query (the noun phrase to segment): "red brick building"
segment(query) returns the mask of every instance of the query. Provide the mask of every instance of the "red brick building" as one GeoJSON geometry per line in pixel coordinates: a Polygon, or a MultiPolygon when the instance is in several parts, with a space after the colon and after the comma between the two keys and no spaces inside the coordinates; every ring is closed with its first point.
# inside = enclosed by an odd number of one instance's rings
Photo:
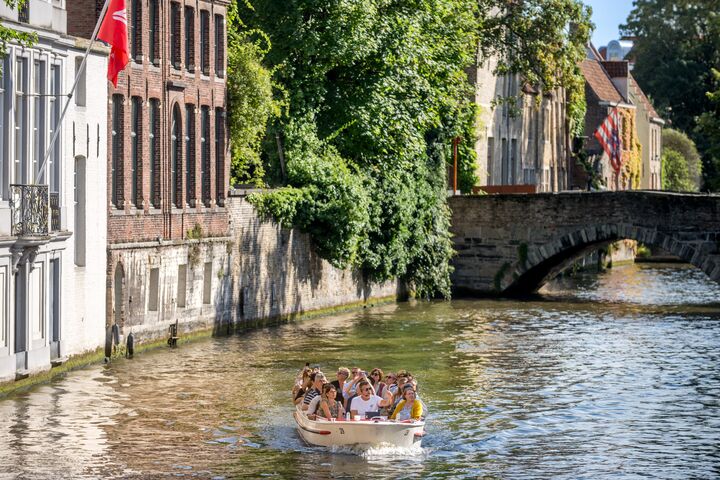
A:
{"type": "MultiPolygon", "coordinates": [[[[212,307],[216,284],[208,276],[219,275],[218,257],[211,246],[228,235],[229,225],[225,202],[228,190],[230,165],[226,116],[227,108],[226,70],[226,18],[229,0],[126,0],[131,61],[119,78],[117,88],[108,82],[107,134],[108,166],[108,326],[115,322],[122,327],[174,320],[179,317],[203,317],[205,304],[212,307]],[[196,309],[191,309],[194,280],[199,283],[202,294],[196,309]],[[194,273],[194,265],[202,263],[201,273],[194,273]]],[[[91,36],[104,0],[73,0],[67,3],[68,33],[84,37],[91,36]]]]}

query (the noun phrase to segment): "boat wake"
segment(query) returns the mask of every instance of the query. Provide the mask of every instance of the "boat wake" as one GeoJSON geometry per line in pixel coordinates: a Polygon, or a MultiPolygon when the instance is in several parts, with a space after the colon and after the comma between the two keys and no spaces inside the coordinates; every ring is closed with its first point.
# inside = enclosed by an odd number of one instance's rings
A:
{"type": "Polygon", "coordinates": [[[418,444],[409,447],[405,447],[389,444],[379,444],[381,445],[361,446],[363,445],[343,446],[337,446],[327,447],[327,450],[332,453],[338,454],[355,455],[366,459],[385,458],[400,458],[417,457],[421,458],[427,456],[429,452],[418,444]]]}

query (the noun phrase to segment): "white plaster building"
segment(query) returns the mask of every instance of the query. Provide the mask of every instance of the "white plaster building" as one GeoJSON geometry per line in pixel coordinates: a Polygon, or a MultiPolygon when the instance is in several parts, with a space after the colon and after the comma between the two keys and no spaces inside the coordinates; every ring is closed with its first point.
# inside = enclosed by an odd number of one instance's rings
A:
{"type": "Polygon", "coordinates": [[[522,82],[522,78],[516,74],[499,76],[494,73],[498,58],[492,57],[481,62],[468,73],[475,90],[475,101],[481,109],[478,125],[478,140],[476,147],[478,162],[477,174],[480,186],[498,186],[500,191],[515,191],[512,186],[523,186],[538,192],[550,192],[566,189],[568,176],[568,141],[565,91],[540,92],[522,82]],[[510,103],[501,101],[502,97],[513,99],[510,103]]]}
{"type": "Polygon", "coordinates": [[[61,133],[44,174],[37,174],[83,56],[88,41],[66,35],[65,0],[30,0],[27,9],[19,14],[0,2],[0,20],[6,26],[20,30],[37,32],[38,43],[28,48],[10,44],[3,63],[0,92],[0,381],[10,380],[50,368],[68,357],[102,347],[105,337],[105,289],[107,220],[106,203],[107,88],[106,84],[107,50],[100,46],[91,53],[76,95],[61,126],[61,133]]]}

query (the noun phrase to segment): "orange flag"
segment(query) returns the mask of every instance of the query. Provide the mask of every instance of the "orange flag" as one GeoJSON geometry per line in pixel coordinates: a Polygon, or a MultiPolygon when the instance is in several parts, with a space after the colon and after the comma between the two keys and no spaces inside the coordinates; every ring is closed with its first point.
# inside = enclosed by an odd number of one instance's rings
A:
{"type": "Polygon", "coordinates": [[[111,46],[111,51],[108,64],[108,78],[116,88],[117,86],[118,73],[123,70],[129,61],[128,44],[128,32],[126,4],[125,0],[110,0],[109,7],[98,33],[97,38],[107,43],[111,46]]]}

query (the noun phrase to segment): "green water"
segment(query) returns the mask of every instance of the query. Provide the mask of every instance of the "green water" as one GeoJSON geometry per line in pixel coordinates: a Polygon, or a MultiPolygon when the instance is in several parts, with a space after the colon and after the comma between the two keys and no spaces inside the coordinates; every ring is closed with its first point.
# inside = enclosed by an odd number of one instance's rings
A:
{"type": "Polygon", "coordinates": [[[556,282],[534,300],[470,300],[406,303],[305,321],[143,354],[134,359],[85,369],[0,402],[0,478],[351,478],[711,478],[720,476],[720,289],[696,269],[629,266],[599,276],[591,275],[556,282]],[[319,364],[332,376],[338,366],[410,370],[419,381],[419,392],[431,412],[421,450],[333,451],[304,445],[294,430],[289,395],[292,379],[306,361],[319,364]]]}

